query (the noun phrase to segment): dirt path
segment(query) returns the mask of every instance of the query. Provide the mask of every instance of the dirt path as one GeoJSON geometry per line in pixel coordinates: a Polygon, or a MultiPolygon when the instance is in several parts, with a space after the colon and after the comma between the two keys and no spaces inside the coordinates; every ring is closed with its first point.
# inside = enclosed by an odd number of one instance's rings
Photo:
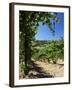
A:
{"type": "MultiPolygon", "coordinates": [[[[32,60],[30,65],[29,66],[29,72],[27,76],[24,76],[24,78],[50,78],[59,77],[63,77],[64,73],[64,65],[62,61],[60,63],[60,61],[56,64],[51,64],[47,62],[35,61],[32,60]]],[[[21,73],[21,75],[22,75],[22,74],[21,73]]]]}
{"type": "Polygon", "coordinates": [[[51,64],[38,61],[36,61],[35,64],[37,64],[40,68],[41,66],[42,70],[48,74],[48,73],[53,76],[56,77],[62,77],[64,74],[64,65],[62,64],[51,64]]]}

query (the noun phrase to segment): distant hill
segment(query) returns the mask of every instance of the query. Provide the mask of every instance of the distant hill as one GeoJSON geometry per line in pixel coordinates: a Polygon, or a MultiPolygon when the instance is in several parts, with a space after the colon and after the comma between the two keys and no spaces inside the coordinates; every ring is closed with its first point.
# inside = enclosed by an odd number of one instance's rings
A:
{"type": "Polygon", "coordinates": [[[45,44],[49,44],[53,42],[60,42],[60,40],[34,40],[36,41],[32,41],[32,46],[41,46],[45,44]]]}

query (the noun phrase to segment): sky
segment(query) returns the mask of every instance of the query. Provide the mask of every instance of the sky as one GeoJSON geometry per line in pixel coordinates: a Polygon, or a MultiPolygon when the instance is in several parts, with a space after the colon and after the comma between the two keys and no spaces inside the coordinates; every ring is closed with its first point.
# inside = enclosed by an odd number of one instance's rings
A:
{"type": "Polygon", "coordinates": [[[56,22],[55,29],[55,35],[53,35],[53,34],[50,30],[48,26],[46,24],[44,25],[43,26],[41,22],[40,25],[38,27],[38,31],[35,36],[35,39],[38,40],[58,40],[62,38],[64,38],[64,13],[57,13],[57,17],[59,17],[61,21],[60,24],[57,24],[56,22]]]}

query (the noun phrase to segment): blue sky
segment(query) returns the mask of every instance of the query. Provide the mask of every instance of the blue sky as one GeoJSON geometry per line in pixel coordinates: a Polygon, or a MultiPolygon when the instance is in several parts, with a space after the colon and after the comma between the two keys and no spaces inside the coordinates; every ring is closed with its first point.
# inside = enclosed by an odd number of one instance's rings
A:
{"type": "Polygon", "coordinates": [[[64,37],[64,13],[57,13],[57,15],[60,19],[61,20],[60,24],[57,24],[56,22],[55,29],[55,34],[54,36],[50,30],[47,25],[42,25],[40,22],[40,25],[38,27],[38,31],[35,36],[35,39],[38,40],[58,40],[62,38],[60,37],[64,37]]]}

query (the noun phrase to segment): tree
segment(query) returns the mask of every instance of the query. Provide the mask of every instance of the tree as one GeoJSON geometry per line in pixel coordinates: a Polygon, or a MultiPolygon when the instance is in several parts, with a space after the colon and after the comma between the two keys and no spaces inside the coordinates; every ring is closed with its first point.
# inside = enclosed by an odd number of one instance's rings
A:
{"type": "Polygon", "coordinates": [[[27,76],[28,72],[28,63],[30,62],[31,56],[31,41],[35,39],[34,36],[35,35],[37,31],[37,26],[38,28],[40,21],[43,25],[46,24],[47,24],[50,29],[52,32],[53,34],[55,31],[55,23],[60,23],[60,19],[57,17],[57,13],[47,12],[36,12],[32,11],[34,12],[30,11],[26,12],[28,11],[20,11],[19,14],[20,15],[19,18],[20,25],[19,23],[20,30],[20,34],[19,32],[20,38],[20,54],[23,56],[24,55],[25,68],[24,71],[27,76]]]}

